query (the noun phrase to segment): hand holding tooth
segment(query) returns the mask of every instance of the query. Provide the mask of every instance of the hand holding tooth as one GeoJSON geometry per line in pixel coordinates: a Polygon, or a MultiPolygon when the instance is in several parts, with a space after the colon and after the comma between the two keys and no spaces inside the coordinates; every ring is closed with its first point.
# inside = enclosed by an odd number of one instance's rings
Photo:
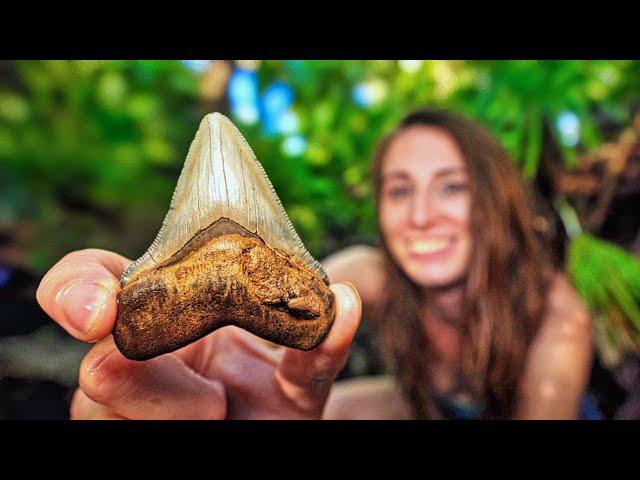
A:
{"type": "Polygon", "coordinates": [[[226,118],[216,114],[205,117],[190,150],[169,210],[159,234],[147,252],[134,263],[117,254],[101,250],[85,250],[67,255],[46,274],[36,296],[45,311],[77,338],[98,343],[84,360],[80,370],[80,388],[73,399],[72,418],[319,418],[331,384],[344,365],[361,316],[360,298],[352,287],[340,283],[329,288],[327,275],[301,244],[264,172],[243,138],[226,118]],[[287,346],[276,347],[268,341],[287,346]],[[145,363],[130,359],[148,359],[145,363]]]}
{"type": "Polygon", "coordinates": [[[333,284],[330,288],[335,297],[335,320],[328,334],[318,347],[308,351],[282,347],[275,348],[255,335],[233,326],[220,329],[181,349],[143,362],[126,359],[117,348],[110,333],[116,320],[118,279],[130,261],[115,253],[92,249],[71,253],[58,262],[43,279],[37,293],[39,303],[48,314],[70,333],[79,339],[97,343],[80,365],[79,380],[80,388],[74,396],[70,411],[73,419],[130,419],[319,418],[333,381],[346,362],[350,346],[362,315],[359,297],[351,285],[333,284]],[[61,296],[71,286],[74,293],[61,296]]]}

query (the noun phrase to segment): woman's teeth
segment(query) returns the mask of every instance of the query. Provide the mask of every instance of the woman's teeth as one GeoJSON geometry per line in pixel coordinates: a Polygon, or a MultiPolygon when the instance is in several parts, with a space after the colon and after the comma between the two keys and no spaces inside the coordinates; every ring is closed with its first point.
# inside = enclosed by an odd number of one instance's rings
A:
{"type": "Polygon", "coordinates": [[[413,253],[420,254],[424,254],[433,253],[442,250],[447,247],[448,247],[451,242],[450,238],[445,239],[416,240],[409,243],[409,250],[413,253]]]}

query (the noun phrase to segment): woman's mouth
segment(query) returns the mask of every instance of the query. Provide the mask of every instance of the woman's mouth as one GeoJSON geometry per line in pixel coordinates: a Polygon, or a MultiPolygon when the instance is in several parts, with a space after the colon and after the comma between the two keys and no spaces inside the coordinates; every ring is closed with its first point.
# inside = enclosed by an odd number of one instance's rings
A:
{"type": "Polygon", "coordinates": [[[452,248],[455,241],[455,237],[433,237],[433,238],[409,240],[408,249],[410,256],[418,259],[431,260],[446,255],[452,248]]]}

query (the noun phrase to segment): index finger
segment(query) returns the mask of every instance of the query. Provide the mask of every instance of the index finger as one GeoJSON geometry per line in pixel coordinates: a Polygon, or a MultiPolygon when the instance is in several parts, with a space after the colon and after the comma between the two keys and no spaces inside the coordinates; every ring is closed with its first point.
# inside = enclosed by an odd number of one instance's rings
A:
{"type": "Polygon", "coordinates": [[[98,249],[85,249],[68,254],[52,267],[43,278],[36,293],[37,300],[44,311],[73,336],[84,341],[95,342],[109,335],[113,328],[117,313],[116,295],[120,289],[119,279],[125,269],[132,261],[116,253],[98,249]]]}

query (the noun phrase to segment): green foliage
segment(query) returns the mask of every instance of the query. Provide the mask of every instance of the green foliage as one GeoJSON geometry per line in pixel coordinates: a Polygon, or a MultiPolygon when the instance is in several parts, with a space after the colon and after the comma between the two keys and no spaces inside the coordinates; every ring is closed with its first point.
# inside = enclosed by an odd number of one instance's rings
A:
{"type": "Polygon", "coordinates": [[[558,115],[567,111],[576,114],[580,121],[580,143],[575,147],[562,145],[565,163],[572,166],[578,153],[596,147],[602,140],[594,114],[600,110],[623,124],[629,122],[629,104],[638,97],[640,83],[638,62],[622,61],[546,61],[473,61],[464,64],[466,81],[451,95],[450,104],[485,123],[501,138],[516,162],[522,167],[524,175],[531,179],[537,169],[542,139],[541,123],[547,119],[554,127],[558,115]]]}
{"type": "Polygon", "coordinates": [[[620,351],[640,351],[640,261],[615,245],[588,234],[581,234],[570,243],[568,263],[568,271],[575,287],[588,304],[603,328],[612,347],[620,351]]]}
{"type": "Polygon", "coordinates": [[[165,214],[172,187],[169,179],[178,173],[200,113],[197,108],[197,78],[178,62],[88,61],[26,61],[12,63],[10,67],[14,76],[5,80],[0,90],[0,197],[3,207],[0,211],[0,228],[11,228],[29,221],[22,239],[27,246],[30,264],[41,271],[66,252],[85,246],[110,248],[132,256],[140,252],[141,237],[150,238],[158,229],[158,220],[165,214]],[[137,248],[128,248],[132,242],[137,248]]]}

